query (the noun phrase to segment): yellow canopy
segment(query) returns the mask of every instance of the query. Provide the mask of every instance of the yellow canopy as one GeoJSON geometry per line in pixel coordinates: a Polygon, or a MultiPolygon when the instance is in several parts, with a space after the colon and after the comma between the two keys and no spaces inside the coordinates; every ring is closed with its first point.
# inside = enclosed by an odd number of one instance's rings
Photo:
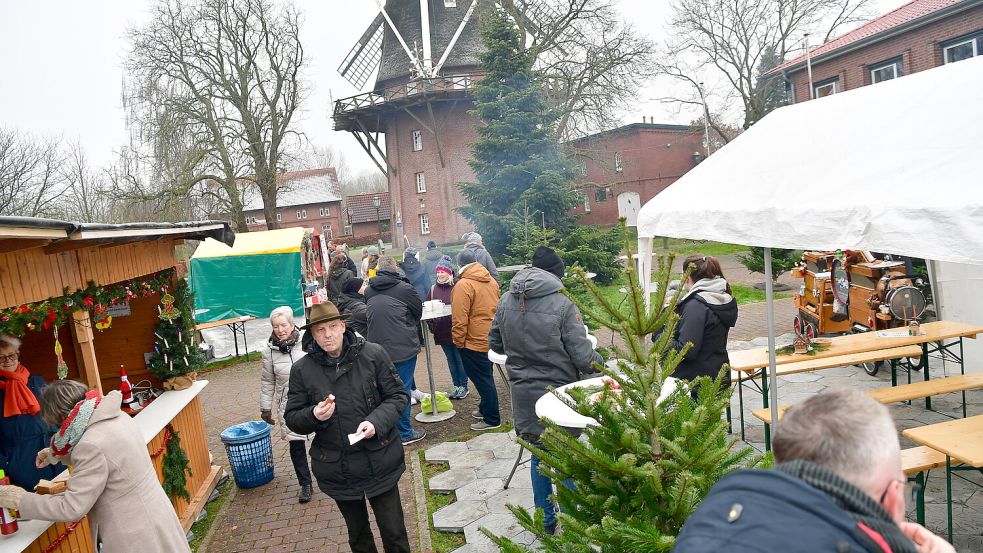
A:
{"type": "Polygon", "coordinates": [[[306,231],[304,228],[288,228],[275,230],[235,234],[234,246],[230,247],[214,239],[208,238],[199,245],[192,257],[194,259],[234,256],[273,254],[281,253],[300,252],[303,238],[306,231]]]}

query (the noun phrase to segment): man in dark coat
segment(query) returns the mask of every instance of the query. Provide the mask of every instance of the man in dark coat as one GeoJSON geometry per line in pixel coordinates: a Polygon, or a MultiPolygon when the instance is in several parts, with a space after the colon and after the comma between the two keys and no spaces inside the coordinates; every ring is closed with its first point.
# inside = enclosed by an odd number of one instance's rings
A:
{"type": "MultiPolygon", "coordinates": [[[[552,387],[558,387],[581,379],[581,373],[591,373],[592,362],[602,362],[588,339],[580,312],[570,299],[561,294],[564,262],[552,249],[541,245],[533,254],[533,267],[520,270],[512,279],[509,292],[500,299],[488,338],[488,345],[494,351],[506,355],[516,432],[527,441],[537,444],[544,428],[535,412],[535,402],[552,387]]],[[[556,529],[555,508],[549,497],[553,492],[552,482],[538,471],[539,459],[534,454],[530,467],[535,507],[543,509],[546,528],[551,532],[556,529]]]]}
{"type": "Polygon", "coordinates": [[[428,279],[428,290],[436,281],[435,273],[436,269],[439,264],[441,259],[444,254],[438,249],[436,242],[431,240],[427,244],[427,250],[422,259],[421,262],[424,268],[424,272],[428,279]]]}
{"type": "MultiPolygon", "coordinates": [[[[414,388],[416,363],[422,341],[421,319],[422,315],[422,301],[413,288],[401,275],[394,259],[390,255],[378,258],[377,275],[371,278],[365,293],[367,308],[367,339],[382,346],[389,354],[408,393],[414,388]]],[[[427,433],[413,429],[410,419],[410,407],[408,403],[397,425],[403,444],[408,445],[424,438],[427,433]]]]}
{"type": "Polygon", "coordinates": [[[313,474],[321,490],[335,500],[346,522],[352,553],[377,553],[370,525],[365,499],[371,504],[386,553],[409,553],[410,549],[397,483],[405,469],[403,448],[395,424],[409,399],[388,355],[380,345],[363,340],[345,327],[344,316],[334,304],[326,303],[313,306],[309,324],[305,327],[314,338],[312,352],[294,364],[291,371],[285,418],[288,428],[298,434],[315,434],[310,450],[313,474]]]}
{"type": "Polygon", "coordinates": [[[894,422],[887,408],[858,390],[844,389],[818,394],[789,409],[777,426],[773,449],[776,465],[772,470],[739,470],[718,481],[685,523],[673,549],[675,553],[722,551],[734,553],[758,553],[786,551],[897,553],[954,553],[952,546],[920,525],[905,521],[905,476],[902,470],[900,447],[894,422]]]}
{"type": "Polygon", "coordinates": [[[426,276],[424,267],[417,258],[418,251],[412,247],[408,247],[404,252],[404,257],[403,261],[399,266],[402,271],[413,288],[422,301],[427,297],[431,283],[431,279],[426,276]]]}
{"type": "Polygon", "coordinates": [[[465,247],[463,251],[470,251],[478,263],[485,267],[491,275],[497,282],[501,282],[495,262],[488,251],[484,248],[482,236],[476,232],[468,232],[462,237],[465,242],[465,247]]]}
{"type": "Polygon", "coordinates": [[[336,304],[341,313],[348,315],[349,319],[346,322],[346,326],[363,337],[367,336],[367,308],[364,297],[360,292],[365,282],[361,279],[356,277],[347,281],[344,285],[342,292],[337,299],[336,304]]]}

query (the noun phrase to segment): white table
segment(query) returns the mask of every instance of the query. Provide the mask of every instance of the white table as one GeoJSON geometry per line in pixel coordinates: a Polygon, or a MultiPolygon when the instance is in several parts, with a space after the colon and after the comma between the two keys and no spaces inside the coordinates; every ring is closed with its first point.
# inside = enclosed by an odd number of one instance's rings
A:
{"type": "Polygon", "coordinates": [[[437,405],[436,387],[432,367],[432,360],[429,345],[429,328],[425,321],[446,317],[451,315],[451,306],[447,304],[440,304],[443,306],[438,310],[428,309],[432,304],[426,301],[421,319],[421,323],[423,334],[423,347],[425,352],[430,388],[430,394],[432,406],[432,412],[426,412],[422,411],[415,416],[416,421],[427,423],[433,423],[448,420],[457,414],[455,409],[442,413],[438,412],[437,405]]]}
{"type": "MultiPolygon", "coordinates": [[[[562,396],[566,399],[572,401],[571,397],[566,393],[567,389],[573,387],[582,387],[602,385],[604,377],[596,377],[579,381],[557,388],[551,393],[544,394],[535,404],[536,415],[540,418],[547,418],[561,426],[569,428],[578,428],[582,429],[588,426],[597,426],[598,422],[593,418],[584,416],[578,413],[565,404],[558,396],[562,396]]],[[[665,400],[682,382],[670,376],[666,380],[658,400],[660,402],[665,400]]]]}

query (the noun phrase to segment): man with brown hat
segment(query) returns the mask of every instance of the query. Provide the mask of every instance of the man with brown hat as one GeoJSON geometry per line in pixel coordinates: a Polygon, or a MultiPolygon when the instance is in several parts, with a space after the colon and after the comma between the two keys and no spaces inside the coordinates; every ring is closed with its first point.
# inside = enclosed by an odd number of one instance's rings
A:
{"type": "Polygon", "coordinates": [[[404,453],[396,423],[410,399],[387,353],[380,345],[369,342],[346,328],[347,314],[341,314],[333,303],[324,303],[313,306],[306,330],[313,335],[314,342],[308,355],[296,362],[291,370],[285,418],[288,429],[301,434],[315,434],[310,450],[312,472],[320,490],[335,500],[346,522],[352,553],[377,553],[375,542],[370,526],[366,500],[372,505],[386,553],[409,553],[410,549],[397,483],[405,469],[404,453]]]}

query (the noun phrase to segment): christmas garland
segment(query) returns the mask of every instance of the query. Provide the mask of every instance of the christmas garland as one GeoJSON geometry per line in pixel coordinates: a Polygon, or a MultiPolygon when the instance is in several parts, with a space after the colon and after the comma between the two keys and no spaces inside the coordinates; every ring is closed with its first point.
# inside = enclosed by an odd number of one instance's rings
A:
{"type": "Polygon", "coordinates": [[[75,531],[77,527],[81,524],[81,520],[72,523],[67,526],[65,531],[53,540],[46,548],[42,550],[42,553],[50,553],[54,552],[65,539],[75,531]]]}
{"type": "Polygon", "coordinates": [[[85,288],[70,292],[66,286],[62,296],[14,307],[0,309],[0,334],[18,337],[38,328],[48,329],[61,326],[71,317],[71,313],[77,309],[92,310],[98,314],[121,302],[136,298],[164,293],[172,287],[173,269],[166,269],[153,275],[113,284],[108,286],[99,286],[90,280],[85,288]]]}
{"type": "Polygon", "coordinates": [[[167,430],[171,438],[165,440],[164,448],[166,448],[162,465],[163,480],[162,487],[170,498],[182,497],[186,501],[190,501],[190,496],[187,490],[187,476],[192,474],[188,457],[180,445],[180,439],[178,434],[169,424],[167,430]]]}

